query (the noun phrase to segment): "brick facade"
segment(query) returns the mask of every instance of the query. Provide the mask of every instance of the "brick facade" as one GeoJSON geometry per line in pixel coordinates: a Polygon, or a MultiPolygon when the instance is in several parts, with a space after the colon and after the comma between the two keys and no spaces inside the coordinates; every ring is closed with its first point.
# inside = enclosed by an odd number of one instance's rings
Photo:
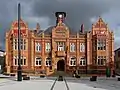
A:
{"type": "MultiPolygon", "coordinates": [[[[21,30],[22,36],[20,37],[26,40],[25,47],[26,45],[26,49],[25,50],[21,50],[21,55],[25,57],[26,57],[26,65],[24,65],[22,66],[22,70],[25,72],[36,72],[44,70],[46,71],[47,75],[52,73],[57,70],[58,66],[57,67],[58,63],[59,60],[63,60],[65,62],[61,64],[61,67],[65,66],[64,67],[64,71],[67,72],[71,72],[76,69],[79,70],[79,73],[89,73],[93,71],[94,70],[96,70],[104,74],[107,66],[111,66],[111,70],[114,70],[114,37],[113,32],[110,31],[107,25],[102,19],[100,16],[98,20],[94,25],[93,23],[92,27],[90,31],[86,30],[86,32],[83,27],[80,29],[83,29],[82,33],[81,31],[74,33],[71,32],[74,30],[70,30],[63,22],[58,22],[56,26],[51,27],[44,31],[41,30],[39,25],[37,24],[36,30],[31,30],[29,29],[27,24],[22,20],[21,21],[21,30]],[[97,50],[97,41],[98,37],[100,39],[105,39],[106,41],[106,49],[104,50],[97,50]],[[97,61],[97,56],[105,56],[106,58],[105,65],[98,65],[94,63],[97,61]],[[55,42],[64,42],[65,44],[65,50],[61,51],[58,51],[57,48],[57,43],[55,42]],[[42,61],[42,62],[41,66],[35,66],[35,57],[41,57],[42,61]],[[50,57],[52,61],[51,66],[45,66],[45,63],[46,57],[50,57]],[[75,57],[76,58],[76,62],[74,66],[70,66],[70,59],[71,57],[75,57]],[[47,43],[45,42],[49,42],[51,46],[51,48],[50,52],[46,52],[45,50],[46,48],[45,44],[47,43]],[[80,52],[80,43],[84,43],[85,47],[85,51],[84,52],[80,52]],[[74,43],[75,47],[75,52],[71,52],[70,49],[70,43],[74,43]],[[84,57],[86,62],[85,63],[87,64],[83,65],[80,65],[80,57],[84,57]],[[40,43],[41,47],[41,51],[37,52],[36,51],[36,43],[40,43]],[[49,33],[47,32],[50,31],[49,33]]],[[[7,32],[6,33],[6,72],[9,73],[14,73],[17,71],[17,67],[18,66],[14,65],[14,56],[17,56],[18,52],[18,51],[13,48],[14,46],[14,39],[17,38],[17,21],[14,21],[11,26],[10,30],[7,32]]]]}

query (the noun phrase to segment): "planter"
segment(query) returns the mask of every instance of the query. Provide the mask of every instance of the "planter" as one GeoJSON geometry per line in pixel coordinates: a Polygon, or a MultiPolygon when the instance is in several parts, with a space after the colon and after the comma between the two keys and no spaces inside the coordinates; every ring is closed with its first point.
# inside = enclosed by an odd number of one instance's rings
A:
{"type": "Polygon", "coordinates": [[[58,79],[58,81],[63,81],[63,76],[59,76],[58,79]]]}
{"type": "Polygon", "coordinates": [[[97,81],[97,76],[92,76],[90,79],[90,81],[97,81]]]}
{"type": "Polygon", "coordinates": [[[10,74],[10,76],[15,76],[15,74],[10,74]]]}
{"type": "Polygon", "coordinates": [[[80,78],[80,76],[78,75],[74,76],[77,78],[80,78]]]}
{"type": "Polygon", "coordinates": [[[26,76],[25,77],[24,75],[23,80],[30,80],[30,77],[26,76]]]}
{"type": "Polygon", "coordinates": [[[46,76],[44,75],[40,75],[41,78],[44,78],[46,76]]]}
{"type": "Polygon", "coordinates": [[[120,78],[118,78],[118,81],[120,81],[120,78]]]}

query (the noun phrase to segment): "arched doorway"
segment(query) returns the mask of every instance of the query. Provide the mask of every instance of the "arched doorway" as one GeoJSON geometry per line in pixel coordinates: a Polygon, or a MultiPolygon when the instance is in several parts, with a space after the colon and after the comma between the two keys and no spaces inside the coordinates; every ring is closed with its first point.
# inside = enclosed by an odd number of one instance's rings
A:
{"type": "Polygon", "coordinates": [[[57,71],[64,71],[65,67],[65,65],[64,60],[59,60],[57,63],[57,71]]]}

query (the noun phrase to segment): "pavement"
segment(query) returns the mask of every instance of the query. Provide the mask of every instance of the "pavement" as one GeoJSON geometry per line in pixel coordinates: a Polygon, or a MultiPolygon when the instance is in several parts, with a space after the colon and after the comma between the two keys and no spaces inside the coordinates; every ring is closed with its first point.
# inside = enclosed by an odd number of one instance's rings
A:
{"type": "MultiPolygon", "coordinates": [[[[70,77],[65,77],[66,81],[66,82],[62,81],[57,81],[55,82],[56,77],[48,77],[44,78],[36,77],[31,77],[31,80],[26,81],[24,80],[20,82],[21,81],[16,81],[16,77],[11,77],[7,76],[6,78],[0,78],[0,90],[10,90],[8,89],[13,90],[120,90],[120,81],[117,81],[117,76],[116,78],[112,78],[98,77],[97,81],[90,82],[89,77],[82,77],[78,79],[70,77]],[[67,83],[67,85],[65,84],[67,83]],[[68,87],[66,86],[68,85],[68,87]]],[[[2,76],[0,75],[0,77],[4,77],[2,76]]]]}

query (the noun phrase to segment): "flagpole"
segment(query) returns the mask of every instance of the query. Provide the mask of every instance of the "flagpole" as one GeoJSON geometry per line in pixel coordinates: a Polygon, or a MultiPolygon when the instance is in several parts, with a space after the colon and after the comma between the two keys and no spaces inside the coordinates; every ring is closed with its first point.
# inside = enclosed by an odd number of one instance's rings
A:
{"type": "Polygon", "coordinates": [[[20,46],[21,42],[20,44],[21,38],[20,25],[20,17],[21,19],[20,14],[21,14],[20,11],[20,2],[18,5],[18,64],[17,77],[17,81],[22,81],[22,74],[21,61],[21,53],[20,46]]]}

